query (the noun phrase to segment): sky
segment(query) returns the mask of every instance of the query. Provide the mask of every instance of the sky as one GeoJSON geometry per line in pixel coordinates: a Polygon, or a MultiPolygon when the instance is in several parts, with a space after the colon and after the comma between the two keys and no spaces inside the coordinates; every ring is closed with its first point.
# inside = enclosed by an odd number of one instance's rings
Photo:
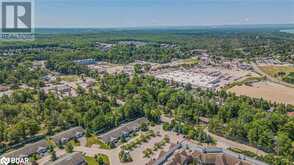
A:
{"type": "Polygon", "coordinates": [[[36,27],[44,27],[67,28],[71,27],[98,28],[121,27],[143,27],[188,26],[224,25],[262,24],[294,24],[294,0],[35,0],[35,23],[36,27]]]}

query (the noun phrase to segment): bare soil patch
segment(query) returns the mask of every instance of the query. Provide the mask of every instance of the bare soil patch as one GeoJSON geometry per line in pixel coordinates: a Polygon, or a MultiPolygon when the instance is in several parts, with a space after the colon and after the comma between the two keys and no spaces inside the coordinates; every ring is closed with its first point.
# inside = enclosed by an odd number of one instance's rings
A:
{"type": "Polygon", "coordinates": [[[274,102],[281,103],[290,104],[294,105],[294,88],[292,88],[277,84],[272,82],[267,81],[264,81],[260,82],[254,83],[250,86],[245,85],[239,86],[235,86],[232,88],[227,91],[229,91],[235,93],[239,96],[240,95],[245,95],[251,97],[258,98],[262,98],[269,101],[274,102]]]}

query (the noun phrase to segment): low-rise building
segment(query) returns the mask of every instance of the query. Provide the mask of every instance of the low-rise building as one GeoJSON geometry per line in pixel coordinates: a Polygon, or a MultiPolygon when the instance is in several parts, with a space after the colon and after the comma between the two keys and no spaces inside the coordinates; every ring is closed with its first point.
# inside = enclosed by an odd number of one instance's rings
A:
{"type": "Polygon", "coordinates": [[[141,124],[144,123],[148,122],[149,121],[145,118],[140,118],[131,122],[124,124],[112,130],[101,135],[100,136],[101,139],[106,143],[116,143],[119,139],[120,137],[124,135],[126,136],[132,132],[137,131],[138,131],[141,124]]]}
{"type": "Polygon", "coordinates": [[[14,151],[12,151],[3,155],[5,157],[11,158],[22,157],[20,158],[28,157],[34,154],[40,155],[40,156],[44,155],[47,151],[49,145],[47,141],[46,140],[42,140],[37,142],[25,145],[25,146],[14,151]]]}
{"type": "Polygon", "coordinates": [[[72,128],[68,130],[60,132],[50,138],[57,144],[63,144],[67,142],[72,139],[76,139],[82,137],[84,135],[85,131],[82,127],[76,127],[72,128]]]}
{"type": "Polygon", "coordinates": [[[53,162],[49,162],[46,164],[51,165],[87,165],[87,163],[84,158],[82,154],[83,153],[78,152],[74,152],[69,154],[68,154],[64,156],[53,162]]]}
{"type": "Polygon", "coordinates": [[[171,146],[167,152],[164,152],[160,153],[157,159],[153,159],[148,162],[147,165],[187,165],[190,163],[195,163],[201,165],[257,165],[267,165],[266,163],[242,155],[225,150],[221,148],[211,147],[206,148],[187,142],[183,141],[175,145],[171,145],[171,146]]]}

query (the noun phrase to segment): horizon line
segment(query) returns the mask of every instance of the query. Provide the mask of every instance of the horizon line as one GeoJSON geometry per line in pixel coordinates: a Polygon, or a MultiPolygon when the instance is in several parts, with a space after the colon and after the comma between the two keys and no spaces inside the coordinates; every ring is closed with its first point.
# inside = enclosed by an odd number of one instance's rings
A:
{"type": "Polygon", "coordinates": [[[287,23],[283,24],[231,24],[213,25],[164,25],[146,26],[124,26],[120,27],[118,26],[110,27],[112,26],[106,27],[44,27],[36,27],[33,29],[143,29],[162,28],[209,28],[228,27],[238,27],[242,26],[246,27],[253,26],[294,26],[294,23],[287,23]]]}

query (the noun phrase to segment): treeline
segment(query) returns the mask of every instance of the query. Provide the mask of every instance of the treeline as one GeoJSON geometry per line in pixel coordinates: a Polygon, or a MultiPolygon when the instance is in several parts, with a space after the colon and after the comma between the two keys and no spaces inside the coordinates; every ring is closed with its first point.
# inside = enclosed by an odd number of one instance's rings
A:
{"type": "MultiPolygon", "coordinates": [[[[132,61],[132,59],[148,60],[161,63],[170,61],[170,58],[187,56],[189,51],[195,49],[204,49],[209,51],[209,54],[217,56],[225,56],[231,58],[249,58],[273,56],[278,58],[282,61],[294,62],[294,46],[293,34],[279,32],[275,29],[259,28],[241,29],[235,28],[237,29],[205,29],[169,30],[131,31],[109,32],[99,32],[88,34],[57,34],[45,35],[39,34],[35,42],[7,42],[0,44],[1,48],[31,48],[38,47],[42,48],[51,47],[58,49],[68,49],[68,51],[75,51],[81,49],[93,49],[97,41],[110,43],[114,43],[118,41],[128,41],[132,40],[137,41],[145,41],[151,43],[163,43],[176,44],[179,49],[164,49],[160,48],[155,44],[151,44],[143,46],[137,47],[131,45],[127,46],[115,46],[110,52],[103,54],[103,59],[107,59],[116,63],[127,63],[132,61]]],[[[99,52],[97,49],[93,52],[99,52]]]]}
{"type": "Polygon", "coordinates": [[[104,58],[109,61],[113,63],[121,63],[125,64],[133,62],[136,60],[142,60],[151,62],[162,63],[166,63],[171,61],[171,60],[176,58],[181,59],[187,58],[191,56],[191,55],[182,51],[178,48],[161,48],[159,44],[151,44],[149,45],[142,46],[128,45],[118,45],[114,47],[109,51],[106,53],[104,58]]]}

